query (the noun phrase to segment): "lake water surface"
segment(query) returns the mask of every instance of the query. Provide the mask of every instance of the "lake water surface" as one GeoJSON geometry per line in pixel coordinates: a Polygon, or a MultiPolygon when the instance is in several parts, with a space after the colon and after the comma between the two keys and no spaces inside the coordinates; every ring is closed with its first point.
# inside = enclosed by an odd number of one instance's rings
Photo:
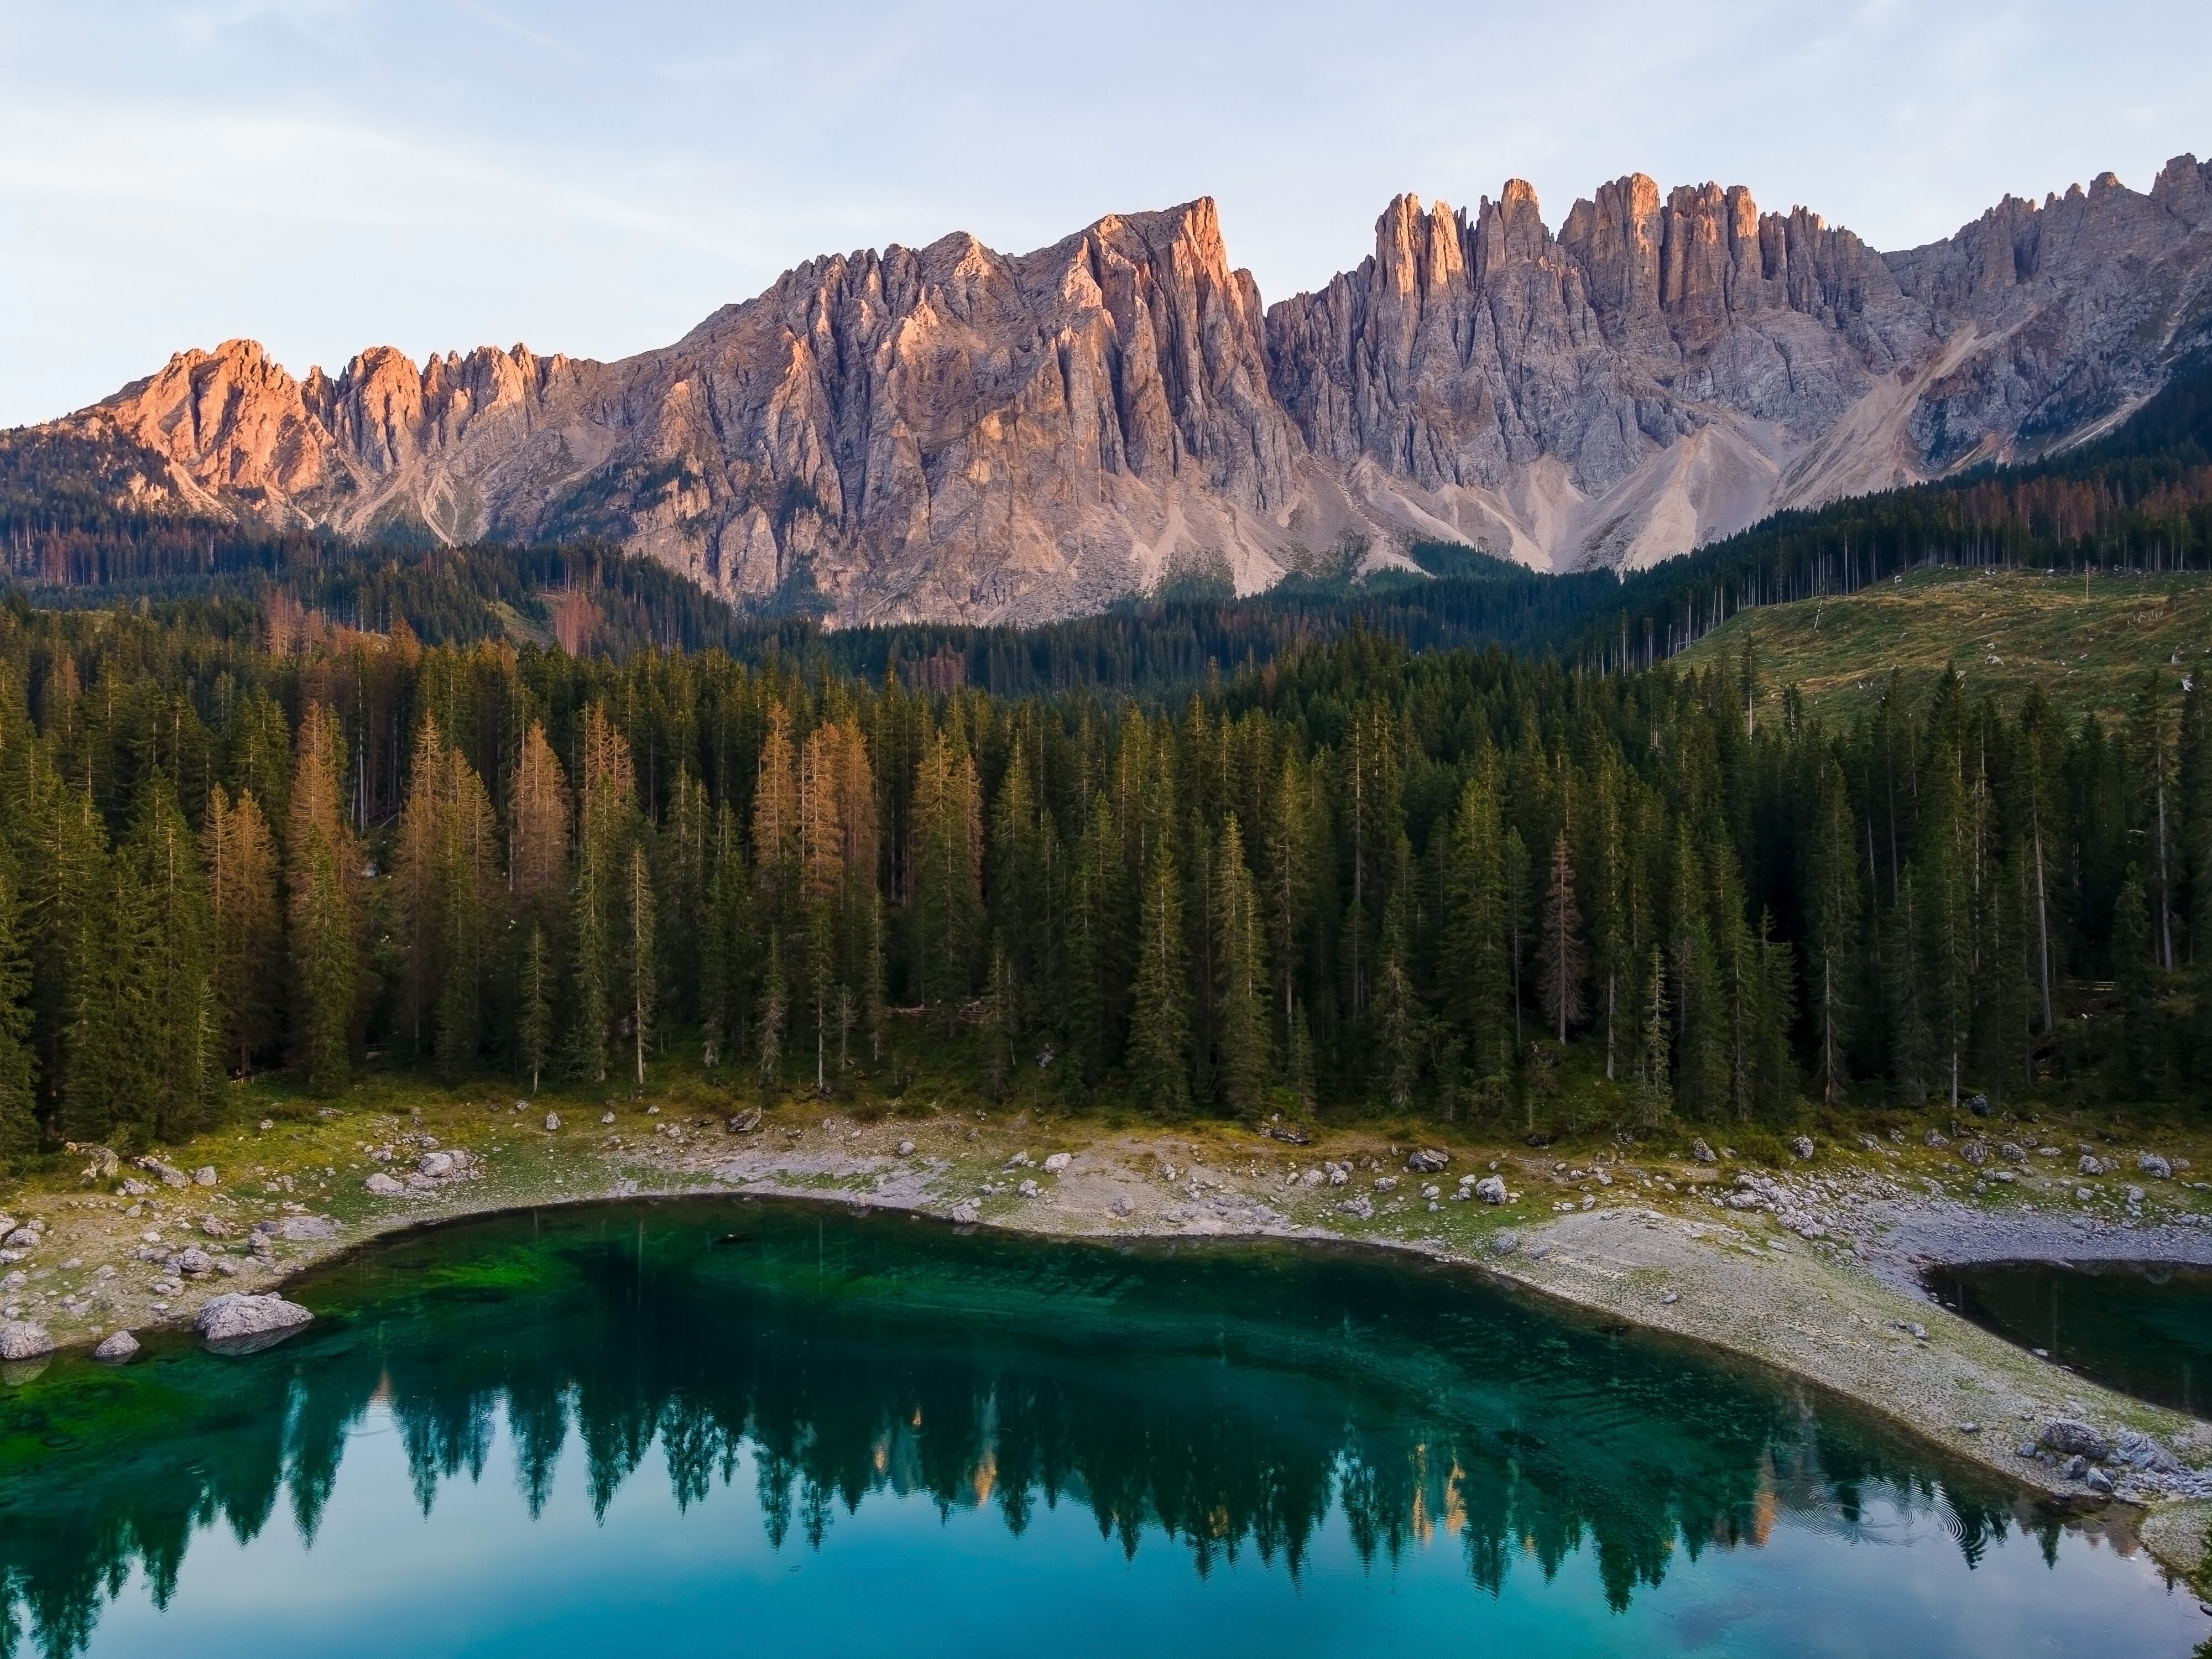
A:
{"type": "Polygon", "coordinates": [[[321,1317],[303,1338],[253,1358],[220,1360],[172,1340],[122,1372],[68,1358],[0,1389],[0,1577],[19,1634],[0,1654],[404,1654],[1370,1653],[1880,1655],[2189,1654],[2212,1622],[2116,1537],[2053,1525],[1984,1483],[1779,1382],[1510,1296],[1451,1269],[1285,1245],[1064,1245],[799,1206],[714,1200],[566,1208],[465,1223],[376,1245],[297,1287],[321,1317]]]}
{"type": "Polygon", "coordinates": [[[1942,1301],[1991,1330],[2120,1390],[2202,1416],[2212,1408],[2212,1268],[2124,1262],[1995,1262],[1936,1270],[1928,1280],[1942,1301]]]}

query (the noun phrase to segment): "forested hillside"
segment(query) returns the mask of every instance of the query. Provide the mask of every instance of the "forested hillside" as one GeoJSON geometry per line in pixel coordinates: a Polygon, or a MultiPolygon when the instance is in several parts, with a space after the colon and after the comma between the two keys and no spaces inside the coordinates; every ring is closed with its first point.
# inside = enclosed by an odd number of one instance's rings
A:
{"type": "Polygon", "coordinates": [[[678,1057],[740,1091],[895,1092],[919,1062],[957,1066],[989,1093],[1256,1118],[1382,1107],[1538,1133],[1595,1124],[1790,1124],[1817,1101],[1839,1110],[1977,1092],[2015,1099],[2044,1078],[2127,1098],[2195,1089],[2212,1035],[2194,1012],[2194,945],[2212,934],[2212,757],[2201,691],[2147,678],[2121,726],[2063,720],[2038,696],[2008,716],[1948,683],[1920,714],[1886,700],[1846,726],[1763,702],[1741,668],[1601,676],[1493,652],[1407,653],[1365,633],[1310,649],[1165,709],[1086,693],[1016,700],[699,653],[590,657],[503,641],[427,648],[405,630],[306,637],[228,606],[155,613],[35,611],[17,600],[0,621],[0,1122],[11,1158],[68,1140],[174,1139],[214,1118],[225,1073],[285,1065],[310,1089],[335,1093],[369,1059],[528,1085],[549,1074],[619,1087],[678,1057]]]}

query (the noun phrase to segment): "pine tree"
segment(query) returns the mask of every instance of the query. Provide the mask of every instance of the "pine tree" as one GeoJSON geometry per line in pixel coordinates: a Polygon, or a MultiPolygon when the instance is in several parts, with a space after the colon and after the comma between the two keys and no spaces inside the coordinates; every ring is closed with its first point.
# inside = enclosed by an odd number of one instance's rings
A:
{"type": "Polygon", "coordinates": [[[994,932],[990,945],[985,1002],[985,1030],[987,1057],[987,1087],[994,1101],[1004,1100],[1010,1088],[1015,1061],[1012,1009],[1013,995],[1006,946],[1003,935],[994,932]]]}
{"type": "Polygon", "coordinates": [[[36,1064],[30,996],[32,985],[25,913],[6,848],[0,844],[0,1168],[16,1169],[38,1149],[40,1129],[37,1120],[36,1064]]]}
{"type": "Polygon", "coordinates": [[[1583,988],[1587,969],[1587,952],[1582,939],[1580,914],[1576,902],[1574,876],[1565,832],[1563,829],[1555,838],[1538,951],[1538,990],[1549,1022],[1554,1025],[1557,1042],[1565,1044],[1569,1025],[1579,1025],[1587,1017],[1583,988]]]}
{"type": "Polygon", "coordinates": [[[2157,1014],[2158,969],[2157,941],[2148,884],[2136,866],[2129,866],[2115,903],[2112,934],[2112,951],[2120,1002],[2120,1072],[2127,1080],[2141,1088],[2157,1083],[2159,1040],[2157,1014]]]}
{"type": "Polygon", "coordinates": [[[1267,978],[1267,945],[1258,911],[1257,894],[1246,859],[1240,824],[1232,812],[1224,824],[1218,864],[1213,913],[1214,952],[1218,978],[1218,1000],[1222,1093],[1231,1112],[1250,1121],[1261,1115],[1271,1079],[1269,1018],[1267,978]]]}
{"type": "Polygon", "coordinates": [[[586,849],[580,859],[572,908],[573,969],[573,1021],[569,1038],[570,1071],[578,1079],[597,1084],[605,1083],[607,1074],[607,1032],[613,998],[605,922],[607,907],[601,860],[586,849]]]}
{"type": "Polygon", "coordinates": [[[975,769],[971,757],[957,752],[947,733],[939,733],[917,768],[914,801],[916,842],[912,860],[915,873],[914,910],[917,982],[926,1005],[936,1011],[943,1030],[951,1033],[959,1006],[969,992],[981,911],[980,885],[981,846],[975,769]]]}
{"type": "Polygon", "coordinates": [[[292,1031],[296,1065],[311,1091],[329,1096],[343,1091],[349,1079],[350,1052],[362,976],[355,889],[362,859],[349,826],[344,801],[345,752],[336,719],[321,702],[307,704],[296,738],[286,841],[289,945],[295,1007],[292,1031]]]}
{"type": "Polygon", "coordinates": [[[567,890],[571,805],[567,776],[546,738],[542,723],[532,720],[526,730],[509,792],[508,884],[516,914],[549,921],[567,890]]]}
{"type": "Polygon", "coordinates": [[[1115,1024],[1122,982],[1120,924],[1126,905],[1121,880],[1123,854],[1109,800],[1102,790],[1094,793],[1070,876],[1066,934],[1069,1030],[1085,1081],[1096,1084],[1117,1051],[1115,1024]]]}
{"type": "Polygon", "coordinates": [[[1906,1103],[1917,1106],[1926,1099],[1933,1073],[1932,1043],[1923,989],[1922,945],[1923,937],[1917,867],[1907,866],[1900,879],[1898,900],[1887,919],[1883,943],[1883,978],[1890,1042],[1889,1071],[1896,1088],[1906,1103]]]}
{"type": "Polygon", "coordinates": [[[760,1024],[757,1040],[758,1074],[764,1100],[772,1102],[780,1089],[781,1074],[781,1043],[788,1006],[780,943],[771,934],[768,963],[760,1005],[760,1024]]]}
{"type": "Polygon", "coordinates": [[[426,714],[418,727],[410,768],[410,789],[402,816],[392,878],[399,922],[403,971],[402,1006],[410,1044],[419,1055],[430,1050],[432,1009],[438,995],[443,937],[444,811],[447,805],[445,745],[436,720],[426,714]]]}
{"type": "Polygon", "coordinates": [[[1648,1131],[1659,1127],[1671,1109],[1670,1068],[1671,1065],[1670,1007],[1663,951],[1655,945],[1650,953],[1646,980],[1645,1009],[1637,1059],[1635,1094],[1639,1126],[1648,1131]]]}
{"type": "Polygon", "coordinates": [[[718,810],[706,905],[707,917],[700,963],[703,1064],[710,1072],[719,1066],[729,1053],[742,1046],[745,1026],[745,990],[750,981],[750,969],[756,946],[752,921],[752,880],[737,832],[735,817],[726,802],[718,810]]]}
{"type": "Polygon", "coordinates": [[[1178,1115],[1189,1106],[1188,964],[1182,914],[1181,878],[1170,848],[1162,837],[1152,848],[1140,916],[1138,959],[1129,1043],[1129,1067],[1133,1092],[1139,1102],[1162,1115],[1178,1115]]]}
{"type": "Polygon", "coordinates": [[[146,901],[145,956],[131,967],[143,978],[150,1094],[137,1105],[137,1115],[152,1133],[173,1142],[207,1127],[213,1118],[222,1049],[220,1019],[213,983],[214,939],[195,842],[167,776],[157,773],[142,786],[123,855],[136,864],[137,882],[146,901]]]}
{"type": "Polygon", "coordinates": [[[538,1091],[542,1072],[550,1056],[553,1030],[553,976],[550,954],[543,924],[532,924],[523,960],[520,988],[520,1004],[518,1032],[520,1056],[529,1078],[530,1094],[533,1098],[538,1091]]]}
{"type": "Polygon", "coordinates": [[[1967,820],[1957,750],[1947,744],[1937,746],[1923,771],[1919,800],[1919,840],[1914,860],[1925,962],[1923,988],[1938,1063],[1954,1111],[1960,1095],[1960,1069],[1972,1030],[1975,987],[1973,895],[1967,820]]]}
{"type": "Polygon", "coordinates": [[[215,981],[226,1054],[234,1057],[240,1074],[250,1074],[256,1057],[273,1051],[279,1036],[278,1015],[283,1001],[283,921],[278,893],[278,861],[274,838],[258,803],[250,788],[232,802],[220,785],[210,792],[202,836],[202,863],[206,872],[215,935],[215,981]]]}
{"type": "Polygon", "coordinates": [[[633,842],[627,871],[626,902],[629,923],[627,947],[629,1019],[633,1042],[635,1083],[641,1091],[646,1080],[646,1048],[655,1016],[659,971],[654,938],[656,904],[647,855],[641,842],[633,842]]]}
{"type": "Polygon", "coordinates": [[[295,1037],[303,1080],[311,1092],[328,1096],[343,1091],[349,1079],[350,1036],[356,975],[352,915],[335,856],[322,830],[309,830],[296,860],[292,921],[292,947],[299,1014],[295,1037]]]}
{"type": "Polygon", "coordinates": [[[638,830],[634,760],[629,744],[600,706],[586,710],[571,941],[574,955],[571,1052],[574,1073],[584,1080],[604,1084],[608,1073],[610,1029],[617,1007],[635,1001],[634,988],[623,985],[636,921],[628,908],[634,900],[629,866],[638,830]]]}
{"type": "Polygon", "coordinates": [[[1708,873],[1685,823],[1678,827],[1672,900],[1670,965],[1674,994],[1674,1048],[1675,1062],[1674,1099],[1687,1115],[1707,1121],[1718,1117],[1729,1096],[1728,1042],[1723,1000],[1718,986],[1708,898],[1708,873]]]}
{"type": "Polygon", "coordinates": [[[443,798],[440,815],[436,890],[440,950],[437,966],[435,1048],[439,1074],[449,1082],[458,1081],[476,1065],[483,1039],[484,985],[492,940],[499,926],[500,891],[497,872],[496,827],[488,793],[462,750],[453,747],[441,758],[439,787],[443,798]]]}
{"type": "Polygon", "coordinates": [[[1809,958],[1808,992],[1811,1006],[1816,1054],[1814,1073],[1823,1103],[1834,1105],[1843,1100],[1849,1085],[1848,1048],[1852,1033],[1852,992],[1859,957],[1861,905],[1855,832],[1842,769],[1832,760],[1823,766],[1807,875],[1806,910],[1809,958]]]}
{"type": "Polygon", "coordinates": [[[1504,935],[1508,953],[1510,1005],[1516,1048],[1522,1038],[1522,975],[1527,957],[1526,935],[1532,900],[1531,857],[1519,830],[1514,827],[1505,832],[1503,852],[1504,935]]]}
{"type": "Polygon", "coordinates": [[[1376,949],[1372,998],[1376,1071],[1385,1097],[1395,1109],[1402,1111],[1409,1106],[1419,1081],[1420,1061],[1426,1044],[1426,1030],[1409,969],[1409,883],[1396,883],[1385,903],[1382,923],[1376,949]]]}
{"type": "Polygon", "coordinates": [[[1774,937],[1771,913],[1762,910],[1756,942],[1758,983],[1751,1048],[1749,1098],[1753,1109],[1772,1120],[1786,1116],[1796,1097],[1799,1078],[1790,1034],[1796,1018],[1796,963],[1795,950],[1788,940],[1774,937]]]}

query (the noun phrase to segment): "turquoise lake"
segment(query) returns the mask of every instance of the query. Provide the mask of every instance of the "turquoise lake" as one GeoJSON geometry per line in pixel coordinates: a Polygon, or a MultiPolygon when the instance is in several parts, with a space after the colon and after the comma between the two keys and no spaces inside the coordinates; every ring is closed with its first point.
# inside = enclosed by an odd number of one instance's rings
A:
{"type": "Polygon", "coordinates": [[[2212,1621],[2119,1532],[2054,1522],[1994,1483],[1783,1382],[1506,1293],[1462,1271],[1343,1250],[1243,1243],[1054,1243],[793,1204],[690,1200],[546,1210],[446,1226],[375,1245],[295,1287],[319,1319],[301,1338],[247,1359],[216,1358],[171,1338],[121,1371],[69,1357],[0,1385],[0,1571],[13,1621],[0,1655],[765,1655],[1473,1652],[1540,1655],[2190,1655],[2212,1621]]]}

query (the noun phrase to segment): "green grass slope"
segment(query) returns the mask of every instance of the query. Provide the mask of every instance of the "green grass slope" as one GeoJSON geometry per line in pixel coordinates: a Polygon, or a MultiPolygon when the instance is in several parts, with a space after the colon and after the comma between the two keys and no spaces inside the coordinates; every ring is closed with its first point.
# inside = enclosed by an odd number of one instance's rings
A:
{"type": "Polygon", "coordinates": [[[1834,718],[1874,704],[1895,670],[1910,702],[1923,700],[1948,668],[1963,678],[1970,696],[1993,696],[2009,709],[2036,685],[2066,713],[2118,714],[2154,669],[2178,677],[2203,667],[2212,656],[2212,574],[2056,575],[1996,569],[1936,569],[1916,573],[1848,596],[1810,599],[1741,612],[1674,659],[1680,666],[1734,665],[1749,643],[1762,681],[1771,690],[1795,685],[1811,708],[1834,718]]]}

